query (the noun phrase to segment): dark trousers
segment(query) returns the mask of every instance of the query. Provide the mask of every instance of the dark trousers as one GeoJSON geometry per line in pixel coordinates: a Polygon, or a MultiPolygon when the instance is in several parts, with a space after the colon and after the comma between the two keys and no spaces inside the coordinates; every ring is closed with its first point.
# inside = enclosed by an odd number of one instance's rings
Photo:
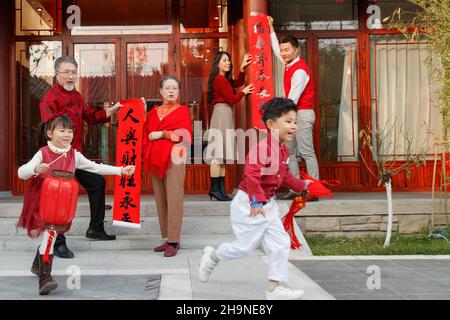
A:
{"type": "Polygon", "coordinates": [[[90,206],[90,213],[91,217],[90,221],[89,228],[99,231],[104,231],[105,205],[105,192],[106,182],[103,176],[83,170],[76,169],[75,174],[78,181],[87,192],[88,194],[90,206]]]}

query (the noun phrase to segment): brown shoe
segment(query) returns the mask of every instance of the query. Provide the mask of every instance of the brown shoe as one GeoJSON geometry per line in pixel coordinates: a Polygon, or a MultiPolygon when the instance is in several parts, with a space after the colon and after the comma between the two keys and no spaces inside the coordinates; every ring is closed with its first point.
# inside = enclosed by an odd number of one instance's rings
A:
{"type": "Polygon", "coordinates": [[[177,247],[170,246],[172,245],[167,245],[167,246],[164,252],[164,256],[167,257],[171,257],[176,255],[180,247],[179,243],[175,246],[177,247]]]}
{"type": "Polygon", "coordinates": [[[154,251],[157,252],[164,252],[167,246],[168,246],[168,242],[166,242],[161,245],[154,248],[154,251]]]}
{"type": "Polygon", "coordinates": [[[53,259],[53,255],[49,255],[49,262],[45,263],[43,260],[44,255],[39,255],[39,294],[42,295],[46,295],[50,292],[56,289],[58,285],[56,281],[52,279],[51,274],[53,259]]]}

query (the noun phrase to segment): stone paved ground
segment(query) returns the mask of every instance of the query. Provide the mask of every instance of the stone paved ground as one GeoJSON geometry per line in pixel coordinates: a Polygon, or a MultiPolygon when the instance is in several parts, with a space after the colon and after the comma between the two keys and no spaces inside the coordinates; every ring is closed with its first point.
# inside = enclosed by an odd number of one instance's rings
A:
{"type": "Polygon", "coordinates": [[[338,300],[356,299],[361,300],[426,300],[430,299],[437,300],[450,300],[450,259],[409,259],[406,255],[405,259],[383,260],[378,259],[374,260],[328,260],[290,261],[324,289],[338,300]],[[376,289],[375,273],[379,270],[380,277],[380,286],[376,289]]]}
{"type": "Polygon", "coordinates": [[[161,280],[161,275],[87,275],[80,278],[80,283],[69,276],[55,276],[54,278],[58,284],[58,288],[47,296],[39,296],[37,293],[38,288],[37,277],[33,276],[22,276],[2,277],[0,283],[0,292],[3,292],[2,299],[9,300],[35,299],[44,300],[64,299],[65,300],[153,300],[158,299],[161,280]]]}

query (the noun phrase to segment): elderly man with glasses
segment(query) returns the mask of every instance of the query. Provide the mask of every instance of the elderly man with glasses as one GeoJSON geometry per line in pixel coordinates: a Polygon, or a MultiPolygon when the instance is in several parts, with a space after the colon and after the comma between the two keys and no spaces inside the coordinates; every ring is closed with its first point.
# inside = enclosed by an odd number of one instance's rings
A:
{"type": "MultiPolygon", "coordinates": [[[[47,123],[61,115],[66,115],[71,119],[74,124],[74,136],[71,147],[83,153],[82,142],[83,144],[83,120],[92,125],[108,122],[111,115],[117,112],[121,106],[118,102],[112,107],[106,110],[95,111],[92,107],[88,106],[79,92],[75,88],[78,74],[77,71],[78,65],[75,59],[69,56],[62,56],[55,61],[55,70],[57,83],[45,93],[40,102],[40,110],[41,120],[47,123]]],[[[105,205],[105,191],[106,183],[104,178],[100,175],[83,170],[77,169],[75,175],[79,182],[88,193],[90,206],[90,211],[91,217],[89,227],[86,233],[87,238],[102,240],[115,240],[116,236],[107,234],[104,229],[105,205]]],[[[59,257],[64,258],[73,258],[75,254],[67,248],[65,236],[59,233],[54,248],[54,254],[59,257]]]]}

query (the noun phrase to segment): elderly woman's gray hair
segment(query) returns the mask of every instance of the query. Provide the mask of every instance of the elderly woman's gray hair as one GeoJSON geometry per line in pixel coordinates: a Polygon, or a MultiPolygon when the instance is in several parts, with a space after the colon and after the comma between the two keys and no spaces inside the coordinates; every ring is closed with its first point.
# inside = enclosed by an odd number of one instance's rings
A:
{"type": "Polygon", "coordinates": [[[76,68],[78,68],[78,64],[76,60],[71,56],[61,56],[55,60],[54,67],[55,72],[57,72],[59,71],[59,67],[61,63],[70,63],[76,66],[76,68]]]}
{"type": "Polygon", "coordinates": [[[181,88],[181,84],[179,80],[174,76],[170,75],[166,75],[168,76],[165,76],[161,79],[160,84],[160,88],[162,89],[164,85],[165,82],[169,80],[173,80],[177,82],[179,90],[181,88]]]}

